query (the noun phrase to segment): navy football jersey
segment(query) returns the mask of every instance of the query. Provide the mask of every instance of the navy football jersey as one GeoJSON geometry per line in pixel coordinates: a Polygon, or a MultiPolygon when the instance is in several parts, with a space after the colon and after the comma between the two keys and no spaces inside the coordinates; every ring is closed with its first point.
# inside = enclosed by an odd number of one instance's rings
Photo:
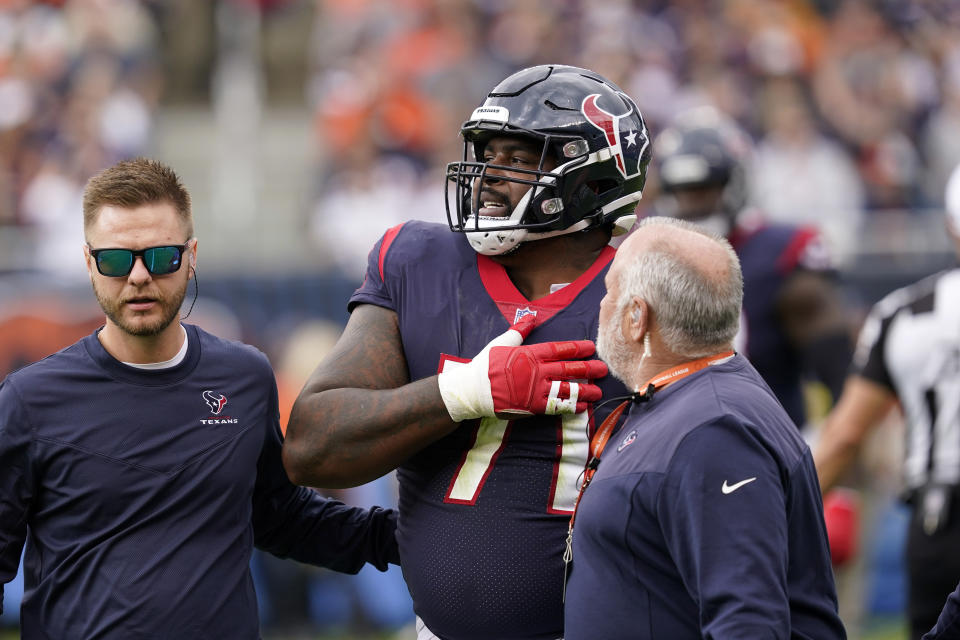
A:
{"type": "Polygon", "coordinates": [[[805,412],[802,382],[803,366],[801,353],[791,346],[778,318],[776,309],[777,297],[786,280],[798,269],[803,269],[827,272],[831,269],[826,249],[818,233],[810,227],[766,224],[752,227],[739,227],[728,237],[740,259],[744,282],[744,295],[741,328],[736,341],[736,350],[746,356],[768,384],[797,426],[804,426],[805,412]]]}
{"type": "MultiPolygon", "coordinates": [[[[398,530],[403,572],[413,598],[415,611],[434,633],[448,640],[538,638],[553,640],[562,636],[563,552],[567,527],[588,453],[588,436],[612,406],[597,415],[537,416],[509,421],[489,418],[468,421],[409,460],[398,469],[400,518],[398,530]]],[[[365,281],[350,299],[350,308],[365,302],[396,311],[411,381],[435,375],[443,358],[470,359],[524,314],[536,314],[537,326],[524,343],[596,338],[599,304],[605,293],[603,278],[616,250],[608,246],[591,268],[572,283],[535,302],[526,300],[497,262],[472,250],[463,235],[451,233],[445,225],[411,221],[389,230],[371,252],[365,281]]],[[[627,394],[622,384],[609,376],[599,382],[606,398],[627,394]]]]}

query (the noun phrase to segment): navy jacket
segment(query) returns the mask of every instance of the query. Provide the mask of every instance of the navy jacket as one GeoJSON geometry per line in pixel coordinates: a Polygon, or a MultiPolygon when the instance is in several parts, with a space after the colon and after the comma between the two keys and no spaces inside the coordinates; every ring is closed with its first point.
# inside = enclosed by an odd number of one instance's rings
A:
{"type": "Polygon", "coordinates": [[[573,557],[565,604],[565,640],[748,638],[831,640],[846,638],[839,615],[817,477],[808,446],[760,376],[742,355],[720,364],[712,365],[657,392],[649,403],[634,405],[626,421],[605,447],[598,470],[580,502],[573,534],[573,557]]]}

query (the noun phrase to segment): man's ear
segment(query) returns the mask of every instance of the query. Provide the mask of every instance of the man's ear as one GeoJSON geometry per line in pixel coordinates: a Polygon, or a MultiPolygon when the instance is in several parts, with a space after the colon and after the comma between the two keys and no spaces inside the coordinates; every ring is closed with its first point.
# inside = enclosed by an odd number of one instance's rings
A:
{"type": "Polygon", "coordinates": [[[87,270],[90,281],[93,282],[94,275],[94,271],[96,267],[94,263],[94,259],[89,250],[89,246],[85,243],[82,248],[83,250],[84,260],[87,270]]]}
{"type": "Polygon", "coordinates": [[[640,342],[643,336],[649,329],[649,308],[646,302],[638,297],[632,297],[630,304],[630,317],[629,330],[627,337],[633,341],[640,342]]]}

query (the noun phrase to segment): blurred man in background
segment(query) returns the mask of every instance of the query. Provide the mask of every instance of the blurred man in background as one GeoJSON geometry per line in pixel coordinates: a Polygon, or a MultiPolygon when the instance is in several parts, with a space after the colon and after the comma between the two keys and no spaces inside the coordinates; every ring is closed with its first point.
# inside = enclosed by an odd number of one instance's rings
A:
{"type": "MultiPolygon", "coordinates": [[[[844,471],[852,464],[869,433],[878,426],[893,407],[899,404],[908,427],[903,465],[904,498],[912,513],[907,536],[908,610],[911,638],[916,640],[933,627],[945,599],[960,579],[960,557],[955,550],[960,543],[959,490],[960,478],[960,269],[955,268],[929,277],[889,294],[873,307],[862,328],[853,363],[853,372],[847,379],[841,397],[825,421],[815,454],[821,486],[826,493],[839,482],[844,471]]],[[[946,189],[946,226],[960,256],[960,166],[952,174],[946,189]]]]}
{"type": "Polygon", "coordinates": [[[747,135],[732,120],[710,106],[682,112],[655,140],[654,159],[659,186],[666,196],[659,202],[663,214],[690,221],[728,239],[740,258],[744,280],[743,318],[736,342],[737,351],[747,356],[775,394],[799,429],[808,422],[803,382],[813,379],[825,386],[833,399],[839,397],[852,349],[847,315],[836,282],[836,277],[827,248],[815,228],[766,223],[761,212],[750,206],[747,170],[752,145],[747,135]]]}
{"type": "Polygon", "coordinates": [[[295,482],[327,487],[359,484],[399,467],[400,545],[405,575],[419,619],[419,639],[554,639],[563,636],[562,596],[565,537],[596,416],[590,401],[626,392],[599,361],[581,361],[593,354],[599,303],[605,292],[603,278],[615,252],[608,241],[633,225],[650,155],[647,128],[633,100],[597,73],[574,67],[547,65],[523,69],[500,82],[461,128],[464,158],[447,166],[449,227],[414,220],[388,230],[370,253],[366,279],[350,300],[351,318],[338,344],[309,379],[292,412],[283,453],[287,468],[295,482]]]}

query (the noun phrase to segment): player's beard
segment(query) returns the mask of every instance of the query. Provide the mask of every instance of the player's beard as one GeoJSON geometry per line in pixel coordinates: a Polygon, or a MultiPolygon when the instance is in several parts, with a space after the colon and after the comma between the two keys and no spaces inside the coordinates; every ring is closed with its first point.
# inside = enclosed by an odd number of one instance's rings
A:
{"type": "MultiPolygon", "coordinates": [[[[619,323],[608,322],[600,326],[596,343],[597,356],[606,363],[610,374],[629,386],[630,382],[628,372],[636,368],[631,359],[631,354],[619,323]]],[[[622,315],[618,313],[616,317],[622,315]]]]}
{"type": "Polygon", "coordinates": [[[159,334],[171,324],[177,317],[185,297],[189,280],[185,280],[182,287],[174,291],[167,297],[161,291],[151,292],[160,309],[160,314],[158,318],[148,322],[143,322],[134,312],[132,320],[125,317],[124,303],[119,299],[109,297],[97,287],[97,280],[93,279],[93,288],[98,301],[107,318],[120,329],[127,334],[137,336],[154,336],[159,334]]]}

